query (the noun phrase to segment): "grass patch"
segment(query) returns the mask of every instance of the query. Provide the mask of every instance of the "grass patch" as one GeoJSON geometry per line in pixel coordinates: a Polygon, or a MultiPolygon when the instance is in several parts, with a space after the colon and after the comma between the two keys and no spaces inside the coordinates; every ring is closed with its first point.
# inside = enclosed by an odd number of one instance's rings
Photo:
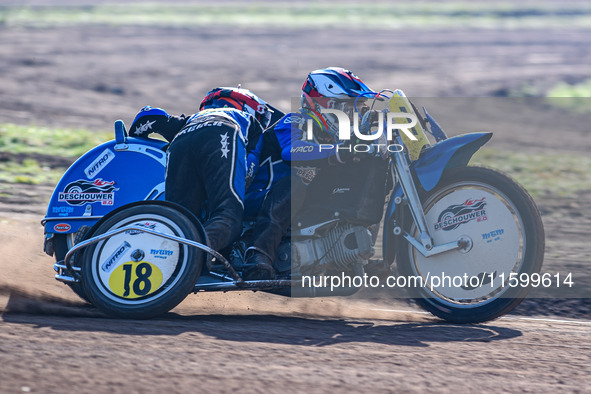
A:
{"type": "Polygon", "coordinates": [[[301,3],[293,2],[237,2],[220,4],[213,2],[194,4],[166,4],[158,3],[85,5],[77,6],[0,6],[0,23],[7,26],[53,26],[89,24],[169,26],[192,26],[215,25],[292,27],[369,27],[379,29],[394,29],[407,27],[462,28],[569,28],[591,27],[591,5],[581,2],[540,1],[535,3],[504,2],[500,3],[480,0],[471,2],[364,2],[352,2],[338,3],[323,1],[301,3]]]}
{"type": "Polygon", "coordinates": [[[27,159],[21,163],[11,162],[0,162],[0,181],[8,183],[35,184],[55,183],[59,180],[60,176],[59,172],[48,167],[42,166],[35,160],[27,159]]]}
{"type": "Polygon", "coordinates": [[[55,184],[67,168],[65,164],[55,164],[73,161],[87,151],[97,145],[112,139],[112,132],[93,132],[85,130],[59,129],[53,129],[35,126],[22,126],[10,124],[1,124],[0,129],[0,153],[7,152],[0,164],[0,181],[10,183],[43,184],[55,184]],[[67,159],[57,161],[54,157],[67,159]]]}
{"type": "Polygon", "coordinates": [[[558,84],[549,90],[547,94],[547,101],[552,105],[578,113],[591,113],[591,79],[588,79],[580,83],[574,84],[570,84],[563,82],[558,84]]]}
{"type": "Polygon", "coordinates": [[[560,83],[548,91],[547,95],[548,97],[563,98],[591,98],[591,78],[577,84],[560,83]]]}
{"type": "Polygon", "coordinates": [[[492,149],[484,149],[476,153],[469,164],[476,165],[482,165],[497,169],[510,175],[535,197],[549,194],[564,197],[573,197],[578,191],[591,190],[591,157],[579,155],[535,154],[516,152],[511,152],[492,149]]]}
{"type": "Polygon", "coordinates": [[[0,127],[0,152],[35,154],[72,158],[76,158],[80,156],[89,149],[103,142],[113,139],[113,132],[97,132],[79,129],[58,129],[36,126],[23,126],[11,124],[2,124],[0,127]]]}
{"type": "MultiPolygon", "coordinates": [[[[99,132],[84,130],[62,129],[52,129],[44,127],[3,124],[0,128],[0,152],[6,152],[16,158],[15,154],[24,159],[17,160],[0,161],[0,182],[11,183],[42,184],[56,184],[67,167],[55,165],[53,157],[69,158],[73,161],[90,149],[113,138],[112,131],[99,132]]],[[[560,196],[572,196],[577,192],[584,190],[591,190],[591,156],[571,155],[535,154],[487,149],[477,151],[470,164],[483,165],[500,170],[509,174],[525,187],[532,195],[537,196],[549,194],[560,196]]]]}

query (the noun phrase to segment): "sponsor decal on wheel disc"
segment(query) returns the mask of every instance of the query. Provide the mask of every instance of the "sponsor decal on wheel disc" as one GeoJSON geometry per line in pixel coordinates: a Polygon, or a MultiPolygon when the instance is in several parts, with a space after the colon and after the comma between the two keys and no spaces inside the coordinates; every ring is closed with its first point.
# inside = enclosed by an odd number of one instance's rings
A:
{"type": "Polygon", "coordinates": [[[478,199],[468,199],[462,203],[449,206],[441,212],[436,223],[434,225],[434,229],[437,230],[449,231],[457,228],[461,225],[469,222],[475,220],[479,222],[487,219],[485,206],[487,205],[485,197],[478,199]]]}

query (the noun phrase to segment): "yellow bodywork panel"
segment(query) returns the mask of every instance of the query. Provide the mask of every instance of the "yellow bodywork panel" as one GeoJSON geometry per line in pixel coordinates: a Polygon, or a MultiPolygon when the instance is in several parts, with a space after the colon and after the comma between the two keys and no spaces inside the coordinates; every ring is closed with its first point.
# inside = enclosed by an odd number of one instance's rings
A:
{"type": "MultiPolygon", "coordinates": [[[[430,144],[424,131],[419,121],[414,127],[410,128],[410,130],[417,139],[416,141],[411,140],[405,133],[400,133],[405,146],[408,150],[411,158],[413,161],[417,159],[421,151],[425,145],[430,145],[430,144]]],[[[392,97],[389,101],[390,110],[394,113],[408,113],[413,114],[418,117],[419,115],[415,113],[410,102],[401,90],[395,90],[392,97]]],[[[409,123],[409,119],[401,117],[399,118],[394,118],[395,124],[402,124],[409,123]]]]}

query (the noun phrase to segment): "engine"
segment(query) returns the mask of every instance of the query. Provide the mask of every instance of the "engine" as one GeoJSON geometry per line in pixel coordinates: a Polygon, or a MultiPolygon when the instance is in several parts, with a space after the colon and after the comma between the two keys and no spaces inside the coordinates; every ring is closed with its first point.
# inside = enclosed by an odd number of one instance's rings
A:
{"type": "Polygon", "coordinates": [[[317,274],[322,272],[329,268],[336,268],[346,271],[350,271],[354,265],[364,262],[373,256],[374,252],[372,236],[369,230],[363,226],[348,224],[341,224],[329,230],[324,236],[317,238],[312,238],[301,240],[293,240],[291,244],[291,260],[293,269],[299,269],[300,273],[305,274],[317,274]]]}

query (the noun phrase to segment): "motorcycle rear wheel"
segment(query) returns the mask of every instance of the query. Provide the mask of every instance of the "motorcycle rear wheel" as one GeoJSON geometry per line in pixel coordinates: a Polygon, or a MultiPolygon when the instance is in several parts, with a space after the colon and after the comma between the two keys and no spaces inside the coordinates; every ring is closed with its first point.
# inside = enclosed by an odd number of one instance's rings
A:
{"type": "MultiPolygon", "coordinates": [[[[195,248],[155,235],[143,232],[128,230],[86,248],[82,261],[82,286],[90,301],[99,309],[109,315],[122,318],[143,319],[154,317],[167,312],[179,304],[193,289],[199,277],[206,253],[195,248]]],[[[128,208],[114,214],[105,220],[91,236],[97,236],[119,228],[131,225],[150,228],[163,233],[203,243],[205,242],[194,223],[182,212],[170,206],[152,203],[146,203],[128,208]]]]}
{"type": "MultiPolygon", "coordinates": [[[[495,170],[479,167],[463,167],[450,170],[433,190],[422,193],[421,200],[431,235],[436,245],[462,239],[465,246],[461,249],[425,257],[403,239],[397,260],[398,273],[407,277],[420,278],[419,285],[407,288],[419,306],[444,320],[455,323],[479,323],[497,318],[511,311],[520,303],[530,290],[532,281],[541,271],[545,244],[542,220],[533,199],[522,187],[509,177],[495,170]]],[[[413,223],[406,229],[413,237],[418,238],[417,226],[413,223]]]]}

